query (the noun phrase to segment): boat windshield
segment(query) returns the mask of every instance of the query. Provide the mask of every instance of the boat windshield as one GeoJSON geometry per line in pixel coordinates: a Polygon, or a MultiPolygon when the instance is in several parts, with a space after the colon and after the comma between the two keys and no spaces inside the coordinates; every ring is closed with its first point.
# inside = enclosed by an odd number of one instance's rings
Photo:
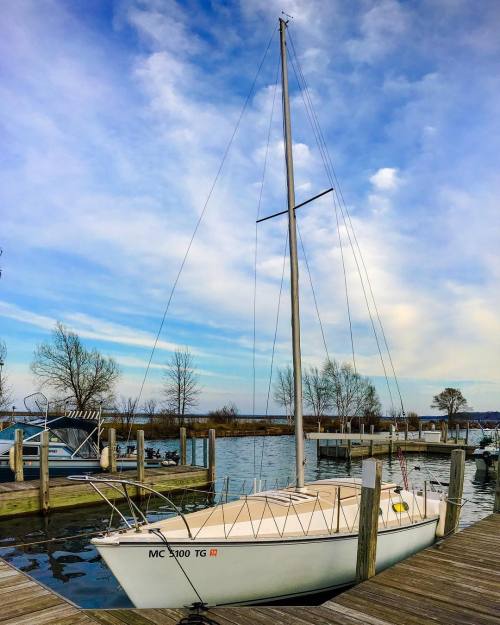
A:
{"type": "Polygon", "coordinates": [[[0,432],[0,440],[9,441],[14,441],[15,437],[15,431],[20,428],[23,432],[23,438],[25,439],[34,435],[38,434],[43,431],[43,427],[36,426],[23,423],[15,423],[0,432]]]}

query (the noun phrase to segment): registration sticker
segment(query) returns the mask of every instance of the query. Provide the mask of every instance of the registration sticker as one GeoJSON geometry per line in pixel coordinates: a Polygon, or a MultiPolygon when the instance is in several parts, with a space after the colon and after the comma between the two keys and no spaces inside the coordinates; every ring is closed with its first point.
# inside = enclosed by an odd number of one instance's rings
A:
{"type": "Polygon", "coordinates": [[[218,553],[218,550],[216,548],[212,548],[211,550],[210,548],[209,555],[211,557],[217,557],[218,553]]]}

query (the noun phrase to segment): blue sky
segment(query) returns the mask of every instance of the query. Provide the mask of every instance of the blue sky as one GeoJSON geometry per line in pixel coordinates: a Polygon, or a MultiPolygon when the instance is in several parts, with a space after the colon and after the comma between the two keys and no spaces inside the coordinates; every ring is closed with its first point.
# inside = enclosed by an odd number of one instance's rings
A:
{"type": "MultiPolygon", "coordinates": [[[[136,395],[173,280],[265,48],[282,8],[293,16],[292,35],[369,270],[407,407],[428,414],[432,396],[445,385],[459,385],[475,410],[499,408],[500,300],[500,230],[498,217],[500,133],[500,7],[496,1],[330,1],[176,2],[164,0],[83,1],[5,0],[0,28],[0,86],[1,132],[0,236],[2,277],[0,281],[0,336],[8,345],[7,371],[18,405],[36,386],[28,368],[35,344],[48,338],[56,319],[78,332],[87,342],[119,360],[123,373],[118,395],[136,395]]],[[[253,96],[199,230],[177,289],[145,389],[145,397],[161,397],[161,369],[175,345],[189,345],[196,358],[203,390],[200,409],[211,409],[233,399],[243,413],[252,409],[254,225],[274,89],[278,48],[275,36],[253,96]]],[[[303,208],[299,217],[330,353],[343,361],[350,357],[339,246],[329,197],[303,208]]],[[[259,228],[257,310],[257,412],[264,410],[280,280],[286,222],[278,219],[259,228]]],[[[291,71],[297,202],[329,186],[291,71]]],[[[345,250],[359,370],[375,379],[386,408],[390,407],[353,257],[345,250]]],[[[261,210],[264,215],[284,208],[284,188],[279,103],[273,121],[261,210]]],[[[304,363],[320,365],[325,355],[305,267],[301,266],[304,363]]],[[[288,284],[286,280],[277,339],[276,364],[290,362],[288,284]]]]}

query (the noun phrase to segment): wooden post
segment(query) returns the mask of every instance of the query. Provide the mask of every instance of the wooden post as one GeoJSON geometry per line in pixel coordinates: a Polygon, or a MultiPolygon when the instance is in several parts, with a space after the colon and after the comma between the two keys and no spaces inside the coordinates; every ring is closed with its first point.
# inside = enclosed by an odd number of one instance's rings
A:
{"type": "Polygon", "coordinates": [[[455,444],[458,444],[459,440],[459,431],[460,427],[457,423],[456,425],[455,428],[455,444]]]}
{"type": "Polygon", "coordinates": [[[389,446],[389,459],[391,459],[394,451],[394,443],[393,439],[394,433],[394,426],[392,423],[390,426],[389,446]]]}
{"type": "MultiPolygon", "coordinates": [[[[144,434],[144,430],[137,430],[136,434],[137,448],[137,481],[143,483],[145,476],[145,455],[144,434]]],[[[141,496],[144,494],[143,489],[139,489],[138,495],[141,496]]]]}
{"type": "Polygon", "coordinates": [[[495,495],[494,506],[494,512],[496,513],[500,513],[500,459],[498,460],[497,460],[496,483],[495,495]]]}
{"type": "Polygon", "coordinates": [[[356,572],[356,580],[360,582],[366,580],[375,575],[377,538],[380,502],[382,467],[382,461],[371,458],[363,461],[362,468],[362,482],[361,499],[359,515],[359,525],[356,572]]]}
{"type": "Polygon", "coordinates": [[[443,442],[446,444],[448,441],[448,423],[446,422],[444,422],[443,427],[443,442]]]}
{"type": "Polygon", "coordinates": [[[208,476],[209,482],[214,483],[216,475],[216,465],[215,442],[215,429],[209,429],[208,436],[209,445],[208,454],[208,476]]]}
{"type": "Polygon", "coordinates": [[[465,445],[468,445],[469,439],[469,429],[470,427],[469,420],[467,420],[466,427],[465,441],[465,445]]]}
{"type": "Polygon", "coordinates": [[[203,438],[203,466],[208,468],[208,438],[203,438]]]}
{"type": "Polygon", "coordinates": [[[48,514],[50,507],[49,480],[49,432],[46,430],[41,433],[40,457],[39,455],[40,469],[39,492],[40,496],[40,509],[43,514],[48,514]]]}
{"type": "MultiPolygon", "coordinates": [[[[317,441],[316,449],[317,453],[317,459],[321,458],[320,457],[320,444],[321,442],[319,438],[317,441]]],[[[321,422],[319,418],[318,421],[318,433],[321,433],[321,422]]]]}
{"type": "MultiPolygon", "coordinates": [[[[351,460],[352,446],[352,441],[349,439],[347,442],[347,459],[350,463],[351,460]]],[[[347,433],[350,435],[351,433],[351,421],[346,424],[347,433]]]]}
{"type": "MultiPolygon", "coordinates": [[[[372,457],[374,456],[374,440],[370,440],[369,443],[369,456],[372,457]]],[[[370,434],[373,435],[374,433],[374,424],[371,424],[370,427],[370,434]]]]}
{"type": "Polygon", "coordinates": [[[361,423],[360,428],[360,435],[363,436],[365,432],[365,424],[363,423],[361,423]]]}
{"type": "Polygon", "coordinates": [[[179,433],[180,441],[180,464],[182,465],[186,465],[187,463],[186,444],[186,428],[184,427],[180,427],[179,433]]]}
{"type": "Polygon", "coordinates": [[[194,433],[192,433],[191,436],[191,464],[192,466],[196,466],[197,462],[196,461],[196,438],[194,433]]]}
{"type": "Polygon", "coordinates": [[[465,461],[465,450],[454,449],[451,453],[451,459],[450,474],[448,494],[448,501],[446,509],[445,524],[444,532],[445,536],[455,532],[459,523],[461,507],[461,501],[463,492],[465,461]]]}
{"type": "Polygon", "coordinates": [[[422,430],[423,428],[422,423],[423,422],[419,421],[418,430],[419,434],[418,435],[419,440],[423,439],[422,438],[422,430]]]}
{"type": "Polygon", "coordinates": [[[23,430],[19,428],[15,430],[14,457],[15,481],[24,481],[23,460],[23,430]]]}
{"type": "Polygon", "coordinates": [[[407,420],[405,423],[405,441],[409,440],[408,439],[409,426],[407,420]]]}
{"type": "Polygon", "coordinates": [[[109,466],[108,470],[112,473],[116,472],[117,468],[116,447],[116,428],[109,428],[108,433],[109,460],[109,466]]]}

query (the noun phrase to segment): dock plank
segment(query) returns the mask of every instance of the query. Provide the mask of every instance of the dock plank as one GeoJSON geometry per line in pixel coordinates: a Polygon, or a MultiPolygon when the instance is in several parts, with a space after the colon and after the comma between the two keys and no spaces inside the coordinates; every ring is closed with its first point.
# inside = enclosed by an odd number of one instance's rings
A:
{"type": "MultiPolygon", "coordinates": [[[[147,485],[160,492],[170,492],[179,491],[186,488],[197,489],[206,488],[209,484],[208,469],[204,467],[192,466],[175,466],[159,468],[146,469],[143,482],[147,485]]],[[[39,480],[31,480],[23,482],[0,483],[0,517],[11,517],[40,512],[39,480]]],[[[103,502],[101,497],[92,489],[88,483],[71,481],[64,477],[50,478],[50,506],[51,510],[61,509],[94,504],[103,502]]],[[[97,476],[112,479],[128,479],[132,481],[136,481],[136,470],[128,470],[123,472],[98,474],[97,476]]],[[[118,492],[102,484],[99,489],[114,502],[124,498],[119,496],[118,492]]],[[[134,495],[132,487],[129,492],[134,495]]]]}
{"type": "Polygon", "coordinates": [[[95,625],[98,623],[71,603],[22,572],[0,559],[0,625],[95,625]]]}

